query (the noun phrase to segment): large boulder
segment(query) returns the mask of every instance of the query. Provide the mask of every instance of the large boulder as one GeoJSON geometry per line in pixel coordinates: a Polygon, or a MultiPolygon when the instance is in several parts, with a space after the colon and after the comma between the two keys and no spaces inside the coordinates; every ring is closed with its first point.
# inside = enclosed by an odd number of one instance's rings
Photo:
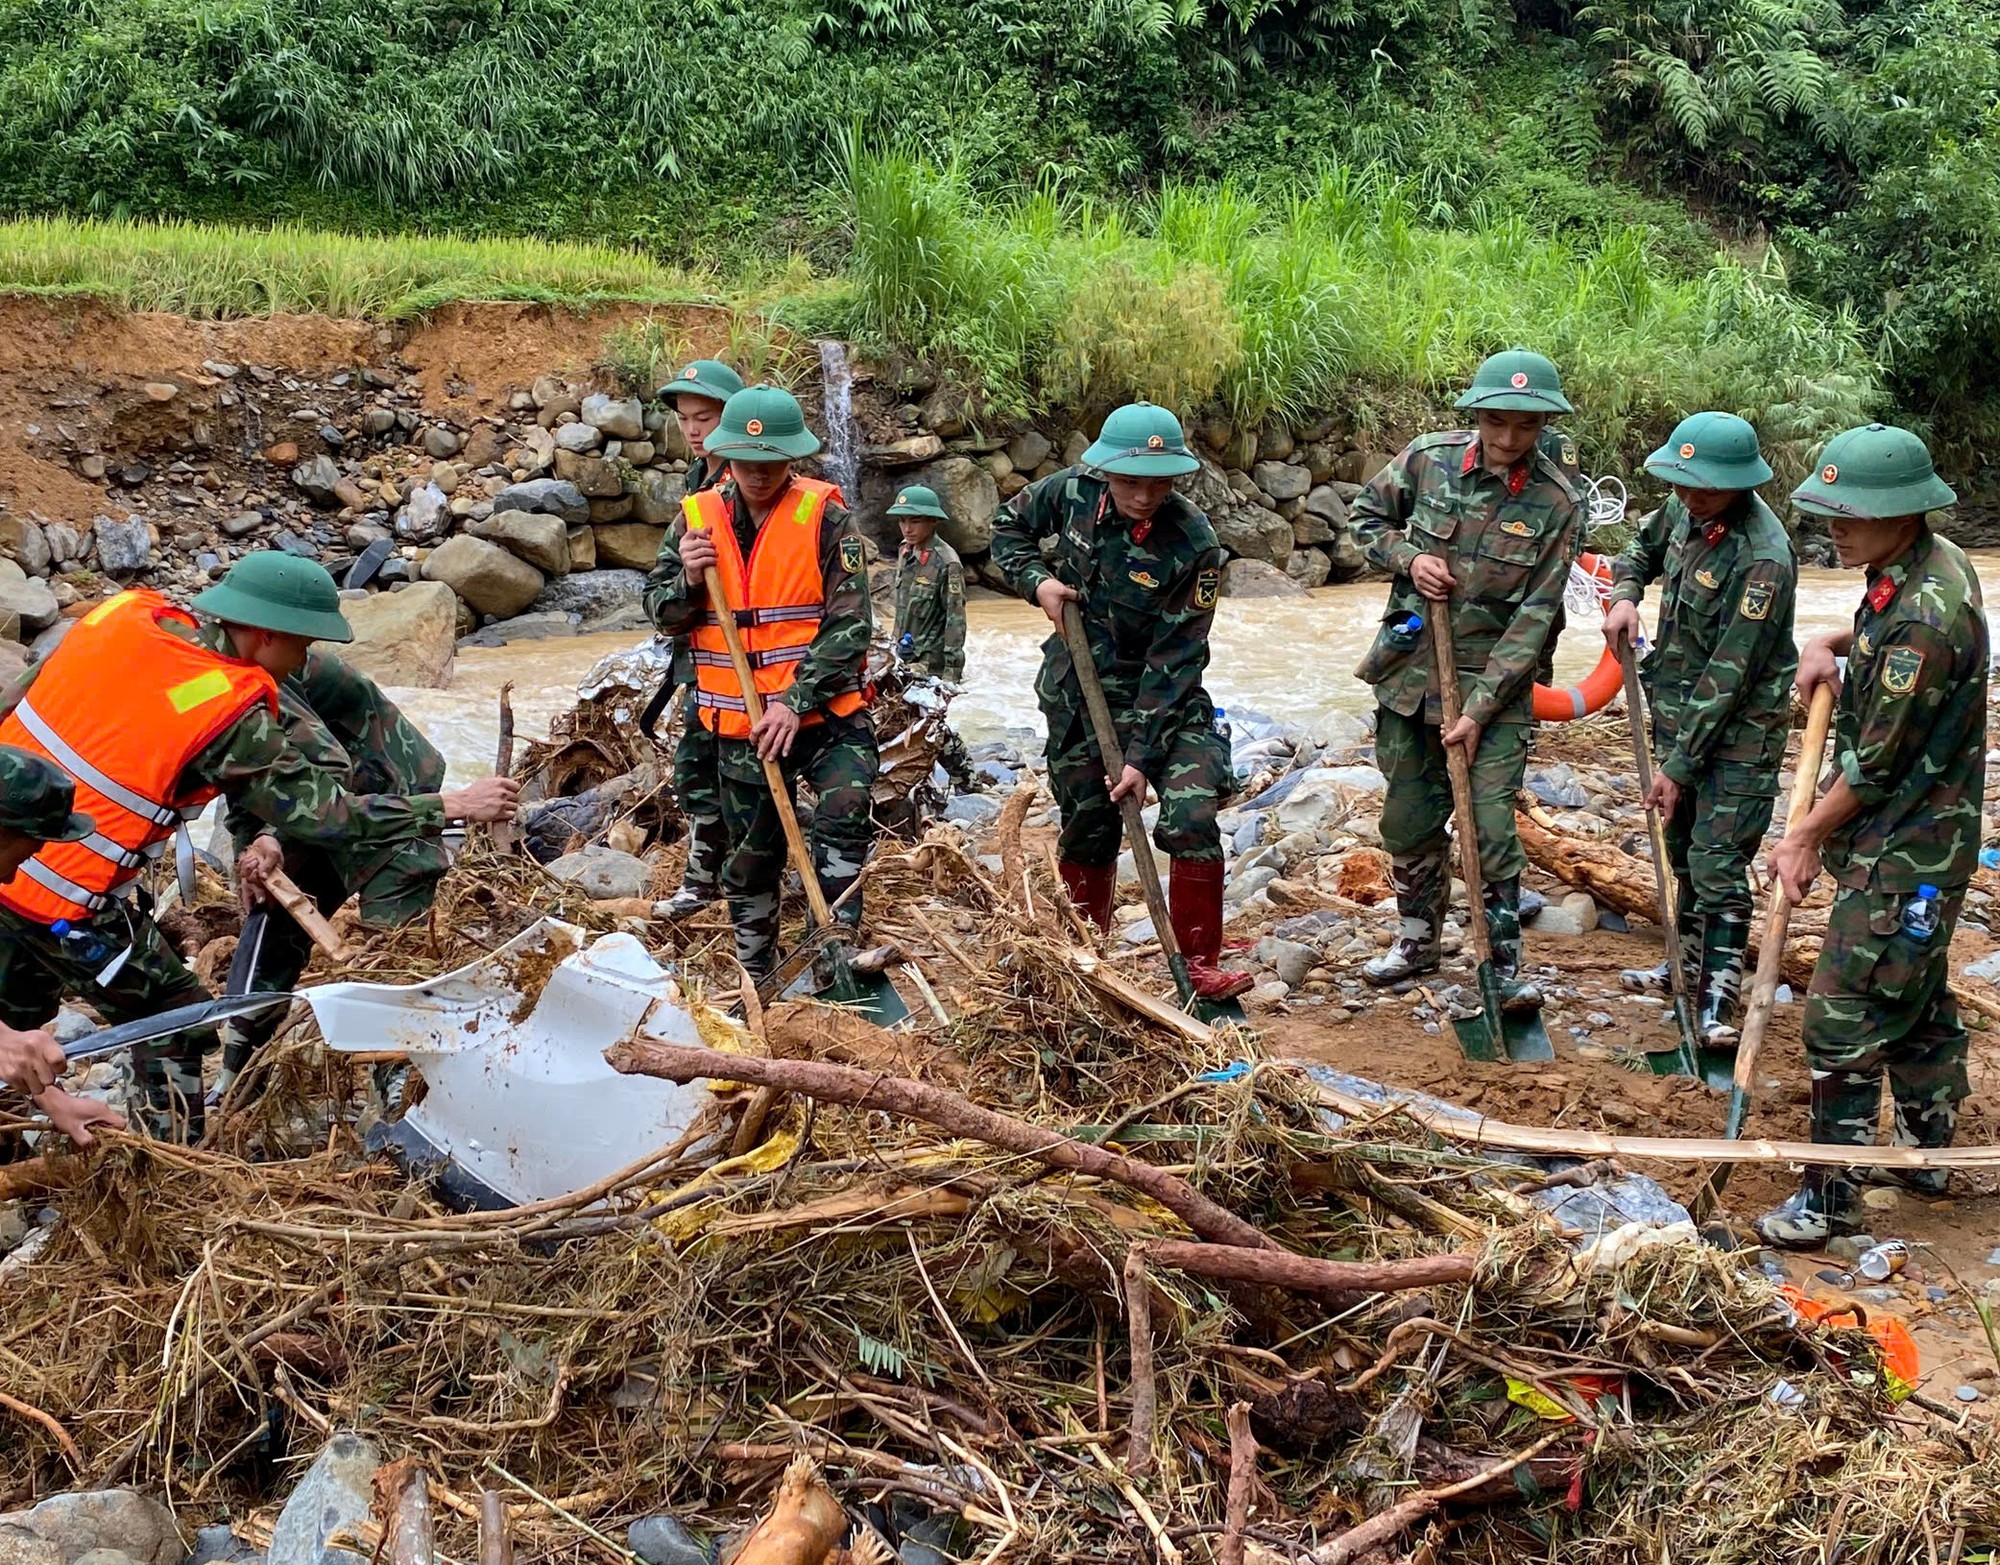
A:
{"type": "Polygon", "coordinates": [[[599,568],[623,568],[649,572],[656,560],[665,532],[664,527],[649,525],[642,522],[616,522],[594,526],[596,558],[599,568]]]}
{"type": "Polygon", "coordinates": [[[502,618],[512,617],[527,608],[546,585],[542,573],[497,544],[464,533],[448,539],[431,552],[423,566],[424,579],[445,583],[477,613],[502,618]]]}
{"type": "Polygon", "coordinates": [[[1310,471],[1304,467],[1277,460],[1266,460],[1255,463],[1252,472],[1252,477],[1258,488],[1278,502],[1304,498],[1312,487],[1310,471]]]}
{"type": "Polygon", "coordinates": [[[329,1540],[342,1531],[353,1536],[372,1519],[373,1479],[381,1461],[375,1446],[358,1435],[342,1432],[331,1439],[289,1496],[274,1528],[267,1553],[268,1565],[368,1565],[368,1555],[344,1548],[330,1547],[329,1540]]]}
{"type": "Polygon", "coordinates": [[[0,1514],[0,1558],[35,1565],[52,1559],[55,1565],[72,1565],[97,1551],[115,1551],[142,1565],[180,1565],[189,1552],[171,1513],[156,1500],[125,1488],[72,1492],[52,1496],[29,1509],[0,1514]]]}
{"type": "Polygon", "coordinates": [[[1340,489],[1329,483],[1320,483],[1310,490],[1305,498],[1305,511],[1322,519],[1331,527],[1337,529],[1347,526],[1348,508],[1340,489]]]}
{"type": "Polygon", "coordinates": [[[563,855],[546,866],[551,877],[571,883],[592,899],[635,898],[646,895],[651,876],[651,866],[635,856],[598,845],[590,845],[574,853],[563,855]]]}
{"type": "Polygon", "coordinates": [[[531,606],[535,612],[551,611],[581,615],[581,628],[588,631],[600,628],[606,620],[625,617],[639,607],[646,579],[642,572],[631,569],[599,569],[577,572],[550,581],[531,606]]]}
{"type": "Polygon", "coordinates": [[[1351,528],[1342,528],[1323,546],[1330,559],[1330,580],[1337,582],[1350,581],[1362,575],[1369,568],[1351,528]]]}
{"type": "Polygon", "coordinates": [[[449,497],[434,483],[427,483],[412,491],[407,503],[396,515],[394,525],[397,536],[411,542],[426,543],[446,532],[450,522],[449,497]]]}
{"type": "Polygon", "coordinates": [[[597,567],[594,529],[589,525],[566,525],[569,564],[572,571],[592,571],[597,567]]]}
{"type": "Polygon", "coordinates": [[[99,569],[113,576],[129,576],[145,568],[152,561],[152,541],[146,523],[140,519],[121,520],[100,516],[94,522],[93,531],[99,569]]]}
{"type": "Polygon", "coordinates": [[[682,475],[656,469],[645,474],[641,479],[633,496],[633,517],[649,526],[664,527],[671,524],[680,514],[686,482],[682,475]]]}
{"type": "Polygon", "coordinates": [[[637,397],[618,399],[602,394],[593,394],[582,399],[581,420],[611,438],[625,440],[638,440],[644,436],[644,407],[637,397]]]}
{"type": "Polygon", "coordinates": [[[1292,524],[1276,513],[1258,506],[1239,506],[1213,519],[1217,535],[1224,548],[1237,557],[1282,567],[1295,546],[1292,524]]]}
{"type": "Polygon", "coordinates": [[[50,545],[41,527],[33,520],[0,509],[0,552],[20,564],[29,576],[46,576],[52,561],[50,545]]]}
{"type": "Polygon", "coordinates": [[[1015,435],[1005,447],[1006,454],[1015,469],[1025,474],[1031,473],[1051,456],[1053,448],[1049,439],[1038,431],[1031,429],[1015,435]]]}
{"type": "Polygon", "coordinates": [[[25,639],[47,629],[59,616],[59,606],[52,590],[46,581],[27,575],[19,564],[11,559],[0,558],[0,621],[12,620],[14,639],[25,639]]]}
{"type": "Polygon", "coordinates": [[[582,454],[558,448],[555,458],[554,470],[558,480],[568,481],[585,497],[610,497],[622,495],[623,479],[617,464],[602,457],[582,454]]]}
{"type": "Polygon", "coordinates": [[[602,433],[594,426],[585,422],[579,421],[559,426],[554,432],[554,442],[557,449],[556,459],[559,471],[563,453],[582,454],[596,451],[603,443],[602,433]]]}
{"type": "Polygon", "coordinates": [[[589,519],[588,497],[573,484],[558,478],[540,478],[509,485],[493,498],[494,513],[511,510],[557,515],[570,524],[581,524],[589,519]]]}
{"type": "Polygon", "coordinates": [[[1222,596],[1237,598],[1258,598],[1296,596],[1303,595],[1306,589],[1276,566],[1262,560],[1240,558],[1229,561],[1223,571],[1222,596]]]}
{"type": "Polygon", "coordinates": [[[1327,581],[1332,565],[1327,554],[1320,549],[1308,547],[1294,550],[1285,566],[1286,574],[1307,589],[1317,588],[1327,581]]]}
{"type": "Polygon", "coordinates": [[[994,519],[1000,504],[996,480],[988,467],[963,456],[949,456],[920,470],[915,480],[935,490],[950,519],[940,524],[940,533],[961,556],[988,552],[994,536],[994,519]]]}
{"type": "Polygon", "coordinates": [[[484,520],[469,522],[466,531],[497,543],[546,574],[554,576],[566,575],[571,567],[567,525],[561,518],[547,514],[508,511],[495,513],[484,520]]]}
{"type": "Polygon", "coordinates": [[[342,660],[384,685],[444,689],[451,683],[458,600],[453,588],[441,581],[423,581],[392,591],[343,600],[342,612],[354,630],[354,641],[336,649],[342,660]]]}

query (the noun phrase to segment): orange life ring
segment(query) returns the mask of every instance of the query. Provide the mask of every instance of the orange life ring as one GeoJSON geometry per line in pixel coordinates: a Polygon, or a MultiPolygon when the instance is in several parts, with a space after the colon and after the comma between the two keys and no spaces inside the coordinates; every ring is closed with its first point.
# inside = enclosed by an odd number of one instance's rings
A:
{"type": "MultiPolygon", "coordinates": [[[[1604,708],[1623,689],[1623,667],[1617,655],[1607,646],[1599,662],[1581,684],[1564,689],[1556,689],[1536,683],[1532,696],[1532,713],[1537,722],[1566,722],[1592,714],[1604,708]]],[[[1608,600],[1612,579],[1611,562],[1608,557],[1585,552],[1579,558],[1579,565],[1594,581],[1601,602],[1608,600]]]]}

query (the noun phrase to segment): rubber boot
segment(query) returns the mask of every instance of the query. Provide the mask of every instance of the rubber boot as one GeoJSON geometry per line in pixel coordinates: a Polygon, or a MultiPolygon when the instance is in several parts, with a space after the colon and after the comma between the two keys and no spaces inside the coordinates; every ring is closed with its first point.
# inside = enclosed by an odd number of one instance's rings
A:
{"type": "Polygon", "coordinates": [[[148,1133],[157,1140],[193,1145],[201,1141],[206,1129],[206,1103],[202,1086],[202,1034],[194,1038],[164,1039],[133,1045],[133,1063],[146,1099],[145,1119],[148,1133]]]}
{"type": "Polygon", "coordinates": [[[1494,970],[1501,991],[1501,1010],[1509,1012],[1540,1011],[1543,1001],[1538,985],[1520,976],[1522,944],[1519,910],[1520,885],[1518,876],[1485,883],[1483,898],[1494,970]]]}
{"type": "Polygon", "coordinates": [[[775,891],[762,896],[730,897],[730,911],[734,932],[737,960],[755,984],[761,984],[770,977],[775,968],[780,927],[779,897],[775,891]]]}
{"type": "Polygon", "coordinates": [[[1397,935],[1389,950],[1363,964],[1360,975],[1370,986],[1383,987],[1437,971],[1441,959],[1440,936],[1449,893],[1449,878],[1442,854],[1427,856],[1398,854],[1392,858],[1391,875],[1400,918],[1397,935]]]}
{"type": "Polygon", "coordinates": [[[1811,1168],[1806,1173],[1801,1188],[1777,1207],[1755,1220],[1754,1227],[1764,1242],[1784,1249],[1811,1249],[1821,1247],[1834,1235],[1858,1232],[1860,1224],[1860,1207],[1855,1186],[1845,1169],[1811,1168]]]}
{"type": "Polygon", "coordinates": [[[727,851],[727,836],[724,822],[718,817],[690,817],[688,824],[686,861],[681,885],[666,903],[661,915],[668,918],[684,917],[722,898],[720,876],[722,863],[727,851]]]}
{"type": "MultiPolygon", "coordinates": [[[[1682,957],[1686,987],[1690,995],[1698,994],[1702,932],[1702,921],[1689,899],[1683,898],[1676,908],[1676,925],[1682,957]]],[[[1664,996],[1672,996],[1672,982],[1668,964],[1663,960],[1652,967],[1622,970],[1620,976],[1621,984],[1628,992],[1664,996]]]]}
{"type": "Polygon", "coordinates": [[[1220,1001],[1239,995],[1253,986],[1251,974],[1224,971],[1218,967],[1224,921],[1223,901],[1226,867],[1222,860],[1172,859],[1169,888],[1170,920],[1196,994],[1205,1000],[1220,1001]]]}
{"type": "MultiPolygon", "coordinates": [[[[1907,1148],[1936,1149],[1950,1145],[1956,1130],[1957,1104],[1940,1105],[1893,1100],[1891,1144],[1907,1148]]],[[[1898,1186],[1923,1197],[1941,1197],[1947,1193],[1949,1174],[1947,1169],[1916,1169],[1870,1168],[1862,1176],[1870,1184],[1898,1186]]]]}
{"type": "Polygon", "coordinates": [[[1749,935],[1748,922],[1718,916],[1705,920],[1700,955],[1700,983],[1695,990],[1698,1032],[1704,1044],[1717,1048],[1734,1048],[1739,1039],[1741,988],[1749,935]]]}
{"type": "Polygon", "coordinates": [[[1116,863],[1092,865],[1066,860],[1058,860],[1058,871],[1065,889],[1076,908],[1102,932],[1110,932],[1116,884],[1116,863]]]}

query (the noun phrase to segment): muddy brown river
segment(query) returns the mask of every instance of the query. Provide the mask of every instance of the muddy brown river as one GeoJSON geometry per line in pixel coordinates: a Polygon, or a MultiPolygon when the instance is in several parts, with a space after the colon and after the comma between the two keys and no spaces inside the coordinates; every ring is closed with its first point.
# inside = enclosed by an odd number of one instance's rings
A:
{"type": "MultiPolygon", "coordinates": [[[[1219,706],[1251,708],[1283,722],[1308,725],[1330,713],[1363,714],[1370,706],[1369,690],[1351,675],[1378,625],[1387,588],[1380,582],[1327,587],[1300,597],[1223,601],[1218,607],[1208,685],[1219,706]]],[[[392,695],[446,753],[454,781],[467,781],[490,772],[497,739],[497,692],[511,680],[518,733],[542,736],[550,719],[574,702],[576,682],[602,657],[644,639],[634,631],[461,650],[449,690],[396,689],[392,695]]],[[[968,604],[967,686],[953,706],[953,721],[970,742],[1030,733],[1039,747],[1040,723],[1031,688],[1048,622],[1029,604],[981,593],[968,604]]],[[[1849,624],[1863,584],[1861,573],[1811,567],[1802,572],[1797,621],[1798,640],[1849,624]]],[[[1597,616],[1573,617],[1557,651],[1557,676],[1565,685],[1582,679],[1603,653],[1597,616]]],[[[2000,573],[2000,551],[1971,556],[1982,575],[2000,573]]]]}

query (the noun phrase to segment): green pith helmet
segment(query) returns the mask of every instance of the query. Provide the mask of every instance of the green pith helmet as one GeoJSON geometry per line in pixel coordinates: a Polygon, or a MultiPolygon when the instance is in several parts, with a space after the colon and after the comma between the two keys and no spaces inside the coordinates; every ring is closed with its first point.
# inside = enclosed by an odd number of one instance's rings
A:
{"type": "Polygon", "coordinates": [[[893,504],[888,507],[886,514],[892,517],[907,517],[942,521],[950,518],[932,488],[920,485],[909,485],[899,491],[893,504]]]}
{"type": "Polygon", "coordinates": [[[1821,451],[1818,469],[1791,493],[1794,506],[1819,515],[1865,519],[1897,519],[1955,505],[1957,493],[1936,474],[1932,457],[1923,441],[1909,431],[1877,423],[1837,434],[1821,451]]]}
{"type": "Polygon", "coordinates": [[[733,393],[725,404],[719,425],[706,438],[702,447],[709,454],[728,459],[751,461],[780,461],[808,457],[821,449],[821,441],[806,427],[802,405],[789,393],[774,386],[758,385],[733,393]]]}
{"type": "Polygon", "coordinates": [[[1125,405],[1108,414],[1097,438],[1083,453],[1082,466],[1098,472],[1130,477],[1172,477],[1196,472],[1201,463],[1188,449],[1181,423],[1170,410],[1144,401],[1125,405]]]}
{"type": "Polygon", "coordinates": [[[0,746],[0,825],[43,843],[78,841],[94,832],[95,824],[90,816],[73,812],[74,786],[70,777],[50,760],[14,747],[0,746]]]}
{"type": "Polygon", "coordinates": [[[661,386],[655,394],[659,401],[671,402],[682,394],[698,396],[723,404],[733,395],[744,389],[744,382],[734,370],[720,360],[700,359],[688,363],[674,379],[661,386]]]}
{"type": "Polygon", "coordinates": [[[1680,422],[1664,444],[1646,459],[1643,469],[1650,475],[1677,486],[1698,490],[1745,491],[1769,481],[1774,473],[1760,454],[1757,433],[1747,421],[1730,413],[1710,411],[1691,415],[1680,422]]]}
{"type": "Polygon", "coordinates": [[[1513,349],[1490,355],[1478,368],[1469,387],[1456,401],[1456,408],[1480,411],[1515,411],[1549,413],[1567,413],[1575,411],[1564,394],[1559,373],[1554,363],[1543,355],[1524,349],[1513,349]]]}
{"type": "Polygon", "coordinates": [[[222,581],[193,598],[192,607],[225,623],[340,643],[353,641],[353,631],[340,612],[339,591],[331,575],[319,563],[272,548],[251,553],[233,565],[222,581]]]}

